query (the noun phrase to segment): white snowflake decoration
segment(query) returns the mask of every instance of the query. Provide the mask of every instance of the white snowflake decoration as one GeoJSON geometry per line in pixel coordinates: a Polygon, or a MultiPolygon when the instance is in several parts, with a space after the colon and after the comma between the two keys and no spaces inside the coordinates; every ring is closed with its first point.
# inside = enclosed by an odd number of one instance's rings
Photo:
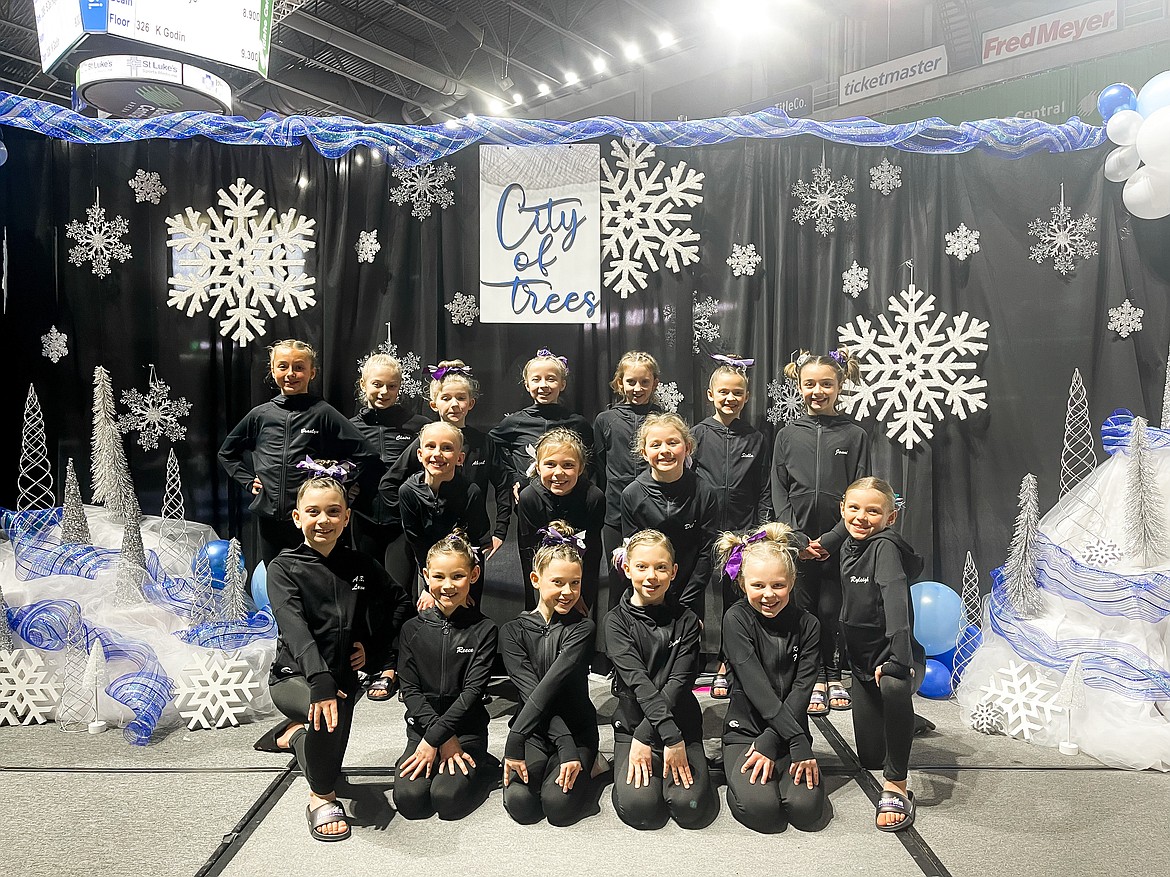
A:
{"type": "Polygon", "coordinates": [[[189,416],[192,406],[184,397],[170,398],[170,386],[155,375],[153,366],[146,395],[135,389],[123,391],[122,402],[129,410],[118,418],[118,427],[123,434],[138,432],[138,442],[144,451],[157,449],[160,438],[165,437],[173,442],[185,440],[186,426],[179,424],[179,418],[189,416]]]}
{"type": "Polygon", "coordinates": [[[745,275],[753,277],[763,257],[758,254],[754,243],[749,243],[744,246],[733,244],[732,253],[726,261],[733,271],[733,275],[737,277],[745,275]]]}
{"type": "Polygon", "coordinates": [[[871,177],[870,189],[881,191],[883,196],[888,196],[897,188],[901,187],[901,174],[902,168],[889,162],[888,158],[883,158],[882,163],[868,170],[871,177]]]}
{"type": "Polygon", "coordinates": [[[54,324],[48,333],[41,336],[42,346],[42,355],[57,364],[61,359],[68,355],[68,335],[59,331],[54,324]]]}
{"type": "Polygon", "coordinates": [[[128,185],[134,190],[136,203],[147,202],[158,205],[162,195],[166,194],[167,188],[163,185],[159,174],[155,172],[148,172],[142,169],[137,169],[134,177],[128,181],[128,185]]]}
{"type": "Polygon", "coordinates": [[[677,382],[672,381],[660,384],[656,391],[659,403],[666,412],[677,413],[680,406],[686,398],[679,388],[677,382]]]}
{"type": "Polygon", "coordinates": [[[720,329],[715,319],[718,315],[720,302],[709,296],[701,302],[696,295],[693,300],[693,354],[700,354],[700,342],[712,343],[720,338],[720,329]]]}
{"type": "Polygon", "coordinates": [[[844,293],[854,298],[858,297],[861,292],[869,288],[869,269],[860,265],[855,259],[849,268],[842,275],[844,293]]]}
{"type": "Polygon", "coordinates": [[[973,730],[983,734],[992,735],[1005,733],[1006,727],[1006,714],[1001,707],[985,698],[973,708],[970,719],[970,724],[973,730]]]}
{"type": "Polygon", "coordinates": [[[961,222],[955,231],[945,234],[946,246],[945,253],[954,256],[960,261],[964,261],[970,256],[980,251],[979,240],[980,232],[969,228],[961,222]]]}
{"type": "Polygon", "coordinates": [[[944,325],[949,316],[943,312],[932,318],[936,298],[910,284],[908,289],[888,299],[893,324],[884,313],[877,316],[880,329],[862,315],[852,323],[838,327],[839,342],[850,347],[860,360],[864,382],[852,395],[841,397],[840,404],[858,417],[865,417],[874,409],[877,418],[886,424],[886,435],[908,449],[933,436],[934,422],[945,417],[940,402],[948,406],[952,414],[964,420],[968,414],[987,407],[984,392],[986,381],[974,372],[978,365],[970,359],[986,348],[988,322],[971,318],[965,311],[952,318],[950,327],[944,325]]]}
{"type": "Polygon", "coordinates": [[[359,231],[359,238],[355,246],[355,250],[357,254],[357,259],[359,263],[372,263],[377,253],[381,250],[381,245],[377,239],[378,232],[376,229],[371,231],[359,231]]]}
{"type": "Polygon", "coordinates": [[[831,178],[831,172],[823,162],[813,170],[812,184],[800,179],[792,186],[792,195],[804,202],[793,209],[793,218],[801,225],[814,218],[817,231],[824,237],[836,231],[836,218],[849,222],[857,216],[856,205],[846,200],[846,196],[854,192],[854,181],[847,176],[841,176],[835,183],[831,178]]]}
{"type": "MultiPolygon", "coordinates": [[[[424,384],[417,374],[422,368],[421,358],[415,353],[410,351],[400,354],[396,343],[382,342],[373,352],[387,354],[398,361],[402,372],[402,383],[399,394],[411,397],[422,397],[424,392],[424,384]]],[[[357,360],[359,374],[369,356],[357,360]]]]}
{"type": "Polygon", "coordinates": [[[1054,715],[1064,711],[1053,703],[1057,693],[1057,686],[1039,674],[1032,665],[1011,660],[1007,667],[996,671],[981,689],[987,696],[984,701],[1000,708],[1005,715],[1005,730],[1011,736],[1030,741],[1035,733],[1044,729],[1051,721],[1054,715]]]}
{"type": "Polygon", "coordinates": [[[1106,568],[1120,561],[1124,555],[1120,546],[1114,541],[1100,537],[1096,537],[1089,540],[1080,552],[1081,559],[1087,565],[1099,568],[1106,568]]]}
{"type": "Polygon", "coordinates": [[[391,190],[389,196],[391,201],[400,206],[405,205],[408,201],[413,204],[412,215],[421,221],[431,216],[433,204],[445,210],[454,203],[454,193],[444,185],[454,180],[456,170],[449,164],[445,162],[440,164],[429,164],[412,167],[394,167],[391,172],[402,184],[391,190]]]}
{"type": "Polygon", "coordinates": [[[474,325],[480,314],[479,306],[474,296],[460,292],[456,292],[452,301],[444,305],[445,309],[449,311],[452,324],[456,325],[461,324],[469,327],[474,325]]]}
{"type": "Polygon", "coordinates": [[[769,408],[766,415],[769,422],[773,424],[789,423],[801,417],[805,412],[804,401],[796,382],[786,377],[770,381],[767,387],[767,396],[773,404],[769,408]]]}
{"type": "Polygon", "coordinates": [[[677,331],[675,319],[676,313],[673,305],[665,305],[662,309],[662,315],[665,326],[666,343],[671,350],[675,349],[677,331]]]}
{"type": "Polygon", "coordinates": [[[52,680],[51,672],[45,665],[40,653],[32,649],[15,649],[11,651],[0,651],[0,726],[42,724],[48,720],[60,697],[60,685],[52,680]]]}
{"type": "Polygon", "coordinates": [[[1086,213],[1081,218],[1073,220],[1064,199],[1064,189],[1062,183],[1060,204],[1050,208],[1052,219],[1046,222],[1042,217],[1029,222],[1028,234],[1038,238],[1040,242],[1030,248],[1030,258],[1038,264],[1052,258],[1055,270],[1065,276],[1075,269],[1075,259],[1080,258],[1091,258],[1097,254],[1097,242],[1088,240],[1087,236],[1096,231],[1096,218],[1086,213]]]}
{"type": "Polygon", "coordinates": [[[663,179],[665,163],[658,161],[651,170],[649,160],[655,157],[655,146],[622,139],[611,143],[612,167],[606,160],[601,162],[602,255],[609,260],[609,269],[604,273],[603,284],[625,298],[639,289],[646,289],[649,271],[660,271],[659,258],[674,274],[699,260],[700,233],[683,225],[692,221],[691,208],[703,202],[702,187],[704,175],[679,161],[663,179]]]}
{"type": "Polygon", "coordinates": [[[195,665],[185,668],[179,675],[175,703],[181,717],[186,720],[188,729],[202,728],[207,729],[239,725],[238,717],[247,711],[261,686],[255,671],[247,662],[214,651],[197,656],[195,665]]]}
{"type": "Polygon", "coordinates": [[[1142,320],[1144,313],[1143,309],[1135,307],[1127,297],[1120,306],[1109,309],[1108,329],[1116,332],[1122,338],[1126,338],[1131,334],[1141,331],[1143,327],[1142,320]]]}
{"type": "Polygon", "coordinates": [[[75,219],[66,225],[66,235],[77,242],[77,246],[70,248],[68,261],[75,266],[80,266],[89,260],[92,264],[92,273],[98,277],[106,277],[111,273],[110,260],[125,262],[131,258],[131,246],[121,241],[121,236],[128,233],[128,221],[120,216],[116,216],[110,221],[106,220],[104,208],[96,201],[88,210],[85,224],[75,219]]]}
{"type": "Polygon", "coordinates": [[[219,203],[223,208],[223,218],[213,206],[201,214],[188,206],[185,213],[168,217],[167,224],[171,237],[167,246],[174,248],[174,275],[167,281],[172,288],[167,303],[191,317],[202,312],[205,303],[214,300],[209,312],[210,317],[224,316],[220,323],[220,335],[231,337],[241,348],[268,330],[264,317],[276,317],[276,304],[286,316],[296,316],[316,304],[315,278],[304,273],[305,252],[317,245],[313,239],[315,220],[305,218],[290,208],[277,219],[272,207],[260,215],[265,193],[239,177],[226,191],[219,189],[219,203]]]}

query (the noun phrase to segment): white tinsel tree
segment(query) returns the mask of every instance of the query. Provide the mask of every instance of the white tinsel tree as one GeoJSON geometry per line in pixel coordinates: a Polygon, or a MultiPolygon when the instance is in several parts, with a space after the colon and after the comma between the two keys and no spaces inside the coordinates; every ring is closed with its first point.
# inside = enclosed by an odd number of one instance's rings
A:
{"type": "Polygon", "coordinates": [[[15,647],[11,629],[9,624],[7,612],[9,607],[3,592],[2,586],[0,586],[0,652],[12,652],[15,647]]]}
{"type": "Polygon", "coordinates": [[[99,713],[99,702],[100,694],[106,684],[106,661],[104,648],[99,638],[95,636],[89,654],[83,677],[83,686],[91,695],[92,714],[90,721],[97,720],[99,713]]]}
{"type": "Polygon", "coordinates": [[[61,528],[61,542],[65,544],[92,544],[92,538],[90,533],[72,457],[68,459],[66,469],[65,490],[61,528]]]}
{"type": "Polygon", "coordinates": [[[1071,725],[1071,714],[1073,709],[1082,709],[1086,704],[1083,667],[1083,659],[1081,655],[1077,655],[1071,662],[1060,687],[1053,701],[1054,705],[1064,708],[1066,717],[1066,734],[1060,748],[1068,754],[1075,754],[1075,744],[1072,744],[1071,725]],[[1069,748],[1073,748],[1073,752],[1066,752],[1069,748]]]}
{"type": "Polygon", "coordinates": [[[30,382],[25,404],[18,478],[17,510],[51,509],[55,506],[52,475],[48,460],[44,419],[38,397],[30,382]]]}
{"type": "Polygon", "coordinates": [[[1035,476],[1029,472],[1022,480],[1019,495],[1019,512],[1016,520],[1008,558],[1004,566],[1004,590],[1009,602],[1016,614],[1023,618],[1034,618],[1044,610],[1045,606],[1036,583],[1037,548],[1036,543],[1039,519],[1037,482],[1035,476]]]}
{"type": "Polygon", "coordinates": [[[1166,501],[1158,485],[1156,466],[1149,449],[1146,419],[1135,416],[1132,425],[1127,466],[1127,490],[1125,516],[1126,539],[1130,548],[1130,554],[1141,562],[1143,567],[1150,568],[1160,563],[1170,552],[1170,537],[1167,532],[1168,527],[1166,501]]]}
{"type": "Polygon", "coordinates": [[[1074,369],[1069,391],[1061,459],[1059,494],[1061,498],[1097,467],[1092,425],[1089,416],[1086,393],[1079,369],[1074,369]]]}
{"type": "Polygon", "coordinates": [[[247,616],[246,596],[245,592],[246,584],[241,545],[237,539],[233,538],[230,542],[226,560],[226,569],[224,590],[225,604],[224,619],[231,621],[244,621],[247,616]]]}
{"type": "Polygon", "coordinates": [[[218,613],[216,593],[213,583],[213,576],[206,551],[200,551],[196,558],[193,570],[192,580],[193,590],[192,597],[191,628],[195,628],[201,624],[216,620],[218,613]]]}
{"type": "Polygon", "coordinates": [[[132,488],[129,484],[129,472],[121,435],[116,422],[113,390],[109,371],[98,365],[94,371],[93,424],[91,445],[92,500],[94,504],[103,504],[112,512],[124,518],[128,494],[132,493],[132,488]]]}

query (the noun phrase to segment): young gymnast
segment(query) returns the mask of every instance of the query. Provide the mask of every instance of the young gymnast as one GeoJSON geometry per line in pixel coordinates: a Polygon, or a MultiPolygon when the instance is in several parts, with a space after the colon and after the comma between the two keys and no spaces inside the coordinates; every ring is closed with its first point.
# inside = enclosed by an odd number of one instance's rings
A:
{"type": "Polygon", "coordinates": [[[294,548],[304,539],[291,517],[300,484],[316,473],[306,464],[313,460],[347,461],[354,469],[348,480],[358,479],[364,467],[377,465],[377,458],[355,426],[322,398],[309,393],[309,385],[316,375],[316,353],[310,345],[296,339],[277,341],[270,349],[270,374],[280,394],[250,411],[226,436],[218,454],[220,463],[230,477],[255,496],[250,506],[258,522],[261,559],[268,565],[283,548],[294,548]]]}
{"type": "Polygon", "coordinates": [[[672,817],[683,828],[697,829],[708,826],[718,814],[718,799],[710,778],[702,743],[702,714],[692,689],[699,666],[701,630],[698,617],[678,602],[666,599],[678,570],[671,541],[659,531],[643,530],[631,535],[620,561],[633,588],[606,617],[606,645],[615,670],[614,690],[619,700],[612,719],[615,739],[613,801],[616,812],[625,823],[639,829],[660,828],[672,817]]]}
{"type": "Polygon", "coordinates": [[[810,546],[839,556],[843,598],[840,623],[853,678],[853,717],[857,749],[862,766],[870,770],[882,767],[885,784],[876,813],[876,826],[883,831],[900,831],[913,824],[915,813],[914,795],[907,790],[908,763],[916,722],[911,698],[922,682],[925,669],[925,652],[912,635],[914,622],[909,585],[923,570],[923,560],[899,534],[888,528],[896,521],[895,496],[889,484],[881,479],[866,476],[850,484],[840,505],[842,521],[810,546]]]}
{"type": "MultiPolygon", "coordinates": [[[[576,432],[558,426],[543,435],[536,445],[536,475],[521,491],[517,508],[518,528],[518,544],[522,568],[526,581],[533,573],[533,558],[551,521],[561,519],[580,532],[583,538],[581,599],[585,613],[591,613],[597,601],[600,565],[603,552],[601,534],[605,512],[605,495],[585,476],[585,450],[576,432]]],[[[536,607],[536,590],[526,587],[525,607],[529,612],[536,607]]]]}
{"type": "Polygon", "coordinates": [[[822,817],[825,795],[809,736],[807,708],[818,673],[820,629],[818,621],[791,600],[796,573],[790,527],[779,523],[766,523],[749,534],[723,533],[716,546],[726,574],[746,598],[732,604],[725,613],[722,631],[722,651],[733,672],[730,699],[724,723],[723,747],[728,806],[736,820],[753,830],[766,833],[782,831],[789,824],[806,831],[822,817]]]}
{"type": "Polygon", "coordinates": [[[334,794],[351,729],[354,704],[361,691],[357,673],[363,666],[395,666],[391,643],[412,607],[403,590],[370,558],[337,542],[350,518],[344,487],[332,478],[313,477],[301,484],[292,518],[302,534],[302,545],[282,551],[268,566],[267,588],[280,633],[268,688],[276,707],[291,720],[279,724],[255,744],[261,751],[294,751],[311,790],[307,812],[311,836],[322,841],[339,841],[350,836],[348,817],[334,794]]]}
{"type": "Polygon", "coordinates": [[[483,703],[497,649],[497,628],[471,600],[471,588],[481,573],[472,545],[458,531],[435,543],[427,554],[424,575],[433,605],[405,623],[402,630],[399,663],[402,698],[406,706],[407,745],[397,764],[393,795],[396,810],[407,819],[423,819],[436,812],[441,820],[462,819],[481,802],[475,793],[478,769],[486,766],[489,718],[483,703]]]}
{"type": "Polygon", "coordinates": [[[571,825],[583,817],[590,802],[591,774],[595,768],[598,750],[597,714],[589,695],[588,672],[594,648],[595,624],[576,608],[582,592],[582,558],[574,526],[563,520],[549,522],[533,559],[530,583],[537,596],[535,607],[504,625],[500,639],[504,664],[520,694],[520,704],[510,724],[503,765],[505,810],[519,823],[532,824],[546,816],[551,825],[571,825]]]}
{"type": "MultiPolygon", "coordinates": [[[[785,368],[785,375],[797,382],[808,414],[781,428],[776,438],[771,471],[771,500],[776,519],[811,538],[830,529],[839,519],[839,502],[846,485],[870,472],[869,438],[865,430],[836,407],[844,380],[860,383],[859,362],[845,347],[826,355],[816,356],[802,350],[785,368]]],[[[836,565],[807,560],[798,563],[797,603],[820,620],[822,668],[809,707],[809,715],[824,716],[832,709],[846,710],[851,707],[850,693],[842,684],[840,657],[842,651],[838,624],[841,602],[841,585],[836,565]]]]}

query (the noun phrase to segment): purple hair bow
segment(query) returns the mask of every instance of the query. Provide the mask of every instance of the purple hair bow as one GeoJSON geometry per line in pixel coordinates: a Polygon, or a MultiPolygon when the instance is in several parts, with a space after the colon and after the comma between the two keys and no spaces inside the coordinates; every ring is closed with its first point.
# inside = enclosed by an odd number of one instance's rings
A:
{"type": "Polygon", "coordinates": [[[464,366],[427,366],[427,372],[432,380],[441,381],[448,375],[462,375],[466,377],[471,377],[471,368],[464,366]]]}
{"type": "Polygon", "coordinates": [[[718,354],[709,354],[710,358],[725,365],[738,369],[747,369],[755,365],[755,359],[745,358],[739,358],[718,354]]]}
{"type": "Polygon", "coordinates": [[[541,545],[570,545],[576,548],[583,553],[586,549],[586,543],[584,530],[575,532],[571,535],[565,535],[552,528],[542,528],[537,532],[541,537],[541,545]]]}
{"type": "Polygon", "coordinates": [[[750,536],[744,541],[732,548],[724,567],[724,570],[729,579],[736,581],[740,573],[742,567],[744,550],[746,545],[762,541],[766,536],[766,532],[762,530],[750,536]]]}
{"type": "Polygon", "coordinates": [[[845,365],[845,355],[839,351],[835,350],[831,352],[828,355],[841,365],[845,365]]]}
{"type": "Polygon", "coordinates": [[[316,461],[310,456],[306,455],[305,459],[296,464],[296,468],[307,470],[317,476],[330,477],[344,484],[352,474],[355,468],[354,464],[348,461],[316,461]]]}
{"type": "Polygon", "coordinates": [[[567,358],[553,354],[548,348],[540,348],[536,353],[536,357],[541,358],[549,358],[557,360],[561,363],[567,374],[569,371],[569,363],[567,358]]]}

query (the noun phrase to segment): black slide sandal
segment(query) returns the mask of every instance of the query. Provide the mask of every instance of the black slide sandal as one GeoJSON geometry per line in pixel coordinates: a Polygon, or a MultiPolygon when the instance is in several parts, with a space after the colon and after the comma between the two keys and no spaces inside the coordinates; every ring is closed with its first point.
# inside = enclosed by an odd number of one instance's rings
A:
{"type": "Polygon", "coordinates": [[[916,810],[913,793],[908,790],[905,796],[893,790],[883,790],[876,809],[875,826],[879,831],[888,832],[897,832],[907,829],[914,823],[916,810]],[[886,813],[901,813],[906,817],[900,822],[884,826],[877,823],[877,817],[886,813]]]}
{"type": "Polygon", "coordinates": [[[344,840],[350,837],[351,833],[348,816],[343,806],[338,801],[331,801],[323,804],[314,809],[305,808],[311,836],[315,839],[324,842],[332,842],[344,840]],[[336,834],[328,834],[319,830],[322,825],[343,820],[346,824],[346,831],[336,834]]]}

